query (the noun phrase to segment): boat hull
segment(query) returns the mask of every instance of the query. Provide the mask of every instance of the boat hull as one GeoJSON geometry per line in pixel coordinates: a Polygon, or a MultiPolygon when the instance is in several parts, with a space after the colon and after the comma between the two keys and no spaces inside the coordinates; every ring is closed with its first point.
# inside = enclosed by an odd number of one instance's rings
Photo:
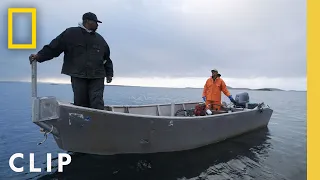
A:
{"type": "MultiPolygon", "coordinates": [[[[268,107],[261,109],[258,108],[228,113],[209,116],[185,117],[140,115],[99,110],[93,110],[89,108],[78,107],[71,104],[56,101],[56,105],[52,106],[56,112],[50,110],[51,114],[55,114],[57,118],[39,118],[35,123],[44,128],[45,123],[47,129],[53,132],[54,138],[59,148],[68,151],[92,154],[108,155],[130,153],[148,153],[169,152],[187,150],[193,149],[221,141],[267,126],[271,117],[273,110],[268,107]]],[[[45,111],[40,108],[40,112],[45,111]]]]}

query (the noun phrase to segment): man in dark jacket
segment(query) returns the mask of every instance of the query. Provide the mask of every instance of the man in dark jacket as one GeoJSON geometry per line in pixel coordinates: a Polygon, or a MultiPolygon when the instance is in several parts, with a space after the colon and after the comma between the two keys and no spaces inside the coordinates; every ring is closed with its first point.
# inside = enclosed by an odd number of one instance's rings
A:
{"type": "Polygon", "coordinates": [[[74,95],[74,105],[98,109],[104,109],[104,102],[103,98],[105,76],[108,84],[112,81],[113,73],[113,64],[110,58],[110,50],[108,44],[102,36],[96,32],[99,23],[102,23],[94,13],[88,12],[83,15],[82,19],[82,23],[79,23],[79,27],[69,27],[49,43],[51,44],[46,45],[36,54],[31,54],[29,58],[30,62],[34,61],[34,60],[40,63],[47,61],[59,56],[64,51],[64,61],[61,73],[67,75],[71,76],[71,82],[74,95]]]}

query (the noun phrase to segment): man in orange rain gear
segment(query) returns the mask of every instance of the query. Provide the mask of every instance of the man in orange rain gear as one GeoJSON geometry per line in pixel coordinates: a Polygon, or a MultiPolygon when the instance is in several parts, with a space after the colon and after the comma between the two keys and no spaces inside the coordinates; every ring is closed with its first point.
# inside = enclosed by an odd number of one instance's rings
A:
{"type": "Polygon", "coordinates": [[[220,78],[221,76],[216,69],[213,69],[212,71],[211,69],[212,75],[210,78],[208,78],[204,86],[202,97],[206,104],[206,108],[212,110],[220,110],[221,106],[221,91],[228,97],[233,104],[237,104],[228,90],[226,85],[222,78],[220,78]]]}

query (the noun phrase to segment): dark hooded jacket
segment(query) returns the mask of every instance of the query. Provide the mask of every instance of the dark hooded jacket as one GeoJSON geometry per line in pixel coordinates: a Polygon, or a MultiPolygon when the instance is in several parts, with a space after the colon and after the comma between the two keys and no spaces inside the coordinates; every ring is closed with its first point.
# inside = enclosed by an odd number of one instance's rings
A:
{"type": "Polygon", "coordinates": [[[42,62],[47,61],[59,56],[64,51],[64,60],[62,69],[60,73],[75,77],[84,78],[103,78],[109,76],[113,77],[113,63],[110,57],[110,49],[107,43],[101,35],[96,32],[91,32],[87,30],[79,25],[79,27],[74,27],[68,28],[50,42],[50,44],[46,45],[38,52],[38,56],[37,61],[41,63],[42,62]]]}

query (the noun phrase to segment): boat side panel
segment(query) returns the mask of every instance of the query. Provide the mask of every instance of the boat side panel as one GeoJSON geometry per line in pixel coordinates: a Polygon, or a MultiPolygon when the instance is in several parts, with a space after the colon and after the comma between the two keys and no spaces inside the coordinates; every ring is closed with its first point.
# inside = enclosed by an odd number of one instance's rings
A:
{"type": "Polygon", "coordinates": [[[147,153],[186,150],[198,147],[212,143],[253,130],[260,127],[267,126],[273,110],[266,109],[261,113],[258,111],[253,111],[229,114],[222,116],[214,116],[196,119],[194,118],[178,119],[173,117],[163,118],[157,118],[128,116],[124,116],[120,114],[97,112],[92,112],[88,110],[79,109],[75,109],[70,106],[60,106],[60,119],[54,124],[59,131],[60,137],[58,145],[64,150],[87,153],[100,154],[137,153],[147,153]]]}
{"type": "Polygon", "coordinates": [[[216,142],[238,135],[242,134],[261,127],[267,126],[271,115],[271,111],[265,111],[264,113],[260,113],[257,111],[251,111],[247,113],[240,113],[203,119],[193,120],[181,120],[168,122],[160,121],[155,121],[155,124],[152,126],[156,129],[150,138],[150,142],[154,143],[150,145],[150,151],[160,150],[163,151],[172,151],[190,149],[210,144],[216,142]]]}
{"type": "MultiPolygon", "coordinates": [[[[147,105],[135,106],[131,105],[125,106],[106,106],[105,109],[111,111],[117,112],[134,114],[147,115],[158,116],[158,112],[161,111],[160,116],[171,116],[171,104],[156,104],[154,105],[147,105]]],[[[195,102],[189,103],[180,103],[174,104],[174,110],[173,114],[175,114],[178,110],[185,109],[194,109],[195,107],[198,103],[193,103],[195,102]]]]}
{"type": "Polygon", "coordinates": [[[140,114],[147,115],[156,116],[158,115],[158,111],[157,106],[150,106],[148,107],[132,107],[128,108],[129,113],[132,114],[140,114]]]}

